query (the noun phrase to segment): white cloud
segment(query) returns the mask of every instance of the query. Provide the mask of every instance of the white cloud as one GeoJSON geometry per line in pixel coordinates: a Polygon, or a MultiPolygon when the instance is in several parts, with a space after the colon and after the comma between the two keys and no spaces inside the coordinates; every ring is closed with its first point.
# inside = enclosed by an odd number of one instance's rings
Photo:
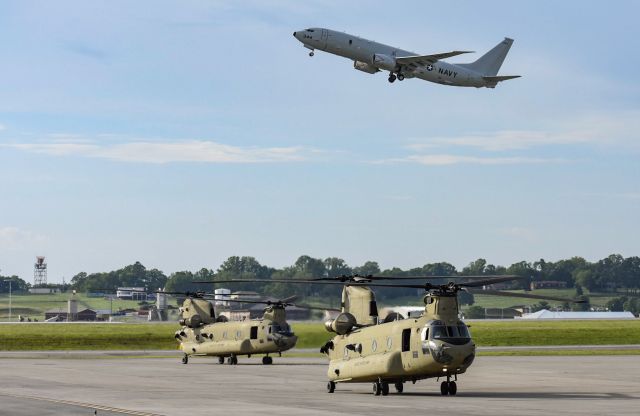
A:
{"type": "Polygon", "coordinates": [[[299,147],[244,147],[227,145],[207,140],[193,140],[165,142],[155,141],[134,141],[123,143],[100,144],[93,142],[83,142],[75,138],[68,141],[55,140],[55,142],[43,143],[9,144],[3,146],[27,151],[58,156],[78,156],[100,158],[128,162],[155,163],[188,162],[219,163],[258,163],[304,161],[312,150],[299,147]]]}
{"type": "Polygon", "coordinates": [[[493,165],[533,164],[540,163],[559,163],[566,162],[566,160],[557,158],[553,159],[541,158],[519,157],[493,157],[471,156],[466,156],[447,154],[431,154],[427,155],[413,155],[403,158],[390,159],[373,162],[376,163],[416,163],[429,166],[440,166],[462,164],[493,165]]]}
{"type": "Polygon", "coordinates": [[[0,249],[11,250],[17,250],[42,244],[48,240],[46,236],[26,230],[22,230],[16,227],[4,227],[0,229],[0,249]]]}
{"type": "Polygon", "coordinates": [[[538,131],[516,130],[506,130],[490,133],[474,134],[451,137],[435,137],[427,139],[420,139],[415,143],[408,145],[407,147],[414,150],[418,150],[449,146],[479,148],[483,150],[492,151],[520,150],[530,148],[535,146],[585,143],[590,142],[597,138],[596,133],[588,130],[578,131],[580,130],[558,133],[538,131]]]}
{"type": "Polygon", "coordinates": [[[466,134],[455,136],[441,136],[411,139],[412,143],[406,146],[410,149],[418,151],[428,149],[448,147],[458,147],[475,148],[487,151],[497,151],[520,150],[542,146],[575,145],[587,144],[596,145],[634,147],[638,146],[637,134],[640,129],[640,111],[629,111],[612,114],[585,115],[559,125],[537,130],[500,130],[492,132],[466,134]]]}

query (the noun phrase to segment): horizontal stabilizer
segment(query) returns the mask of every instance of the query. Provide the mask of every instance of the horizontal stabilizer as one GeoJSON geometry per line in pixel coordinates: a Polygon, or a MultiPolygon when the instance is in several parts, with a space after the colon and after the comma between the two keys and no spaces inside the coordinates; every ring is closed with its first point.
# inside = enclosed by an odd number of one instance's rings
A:
{"type": "Polygon", "coordinates": [[[396,57],[396,62],[401,65],[416,66],[424,66],[435,63],[436,61],[467,53],[471,53],[474,51],[454,51],[450,52],[428,55],[421,55],[401,57],[396,57]]]}
{"type": "Polygon", "coordinates": [[[522,76],[518,75],[513,75],[511,76],[483,76],[482,78],[486,81],[491,83],[495,83],[520,77],[522,76]]]}

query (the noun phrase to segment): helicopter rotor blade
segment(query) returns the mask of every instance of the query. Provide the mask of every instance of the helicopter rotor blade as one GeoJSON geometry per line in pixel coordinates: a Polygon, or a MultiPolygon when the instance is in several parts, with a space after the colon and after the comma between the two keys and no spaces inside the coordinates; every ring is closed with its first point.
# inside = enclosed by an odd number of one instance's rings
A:
{"type": "Polygon", "coordinates": [[[558,297],[542,295],[522,293],[517,293],[500,291],[496,290],[466,290],[472,294],[498,296],[506,297],[523,298],[536,299],[556,301],[560,302],[579,303],[586,303],[585,300],[578,299],[574,299],[558,297]]]}
{"type": "Polygon", "coordinates": [[[304,305],[296,304],[289,304],[292,306],[299,308],[313,310],[331,311],[338,312],[342,312],[342,310],[341,309],[326,307],[316,307],[304,305]]]}
{"type": "Polygon", "coordinates": [[[500,277],[494,277],[476,281],[470,282],[465,282],[457,284],[458,286],[465,287],[476,287],[489,285],[493,284],[522,279],[522,277],[516,276],[504,276],[500,277]]]}
{"type": "Polygon", "coordinates": [[[291,301],[297,298],[299,296],[295,295],[284,299],[278,300],[266,300],[244,299],[214,299],[213,296],[219,296],[221,295],[207,294],[203,294],[202,299],[212,300],[216,300],[222,302],[247,303],[255,304],[276,305],[280,305],[284,307],[292,306],[305,309],[316,310],[328,310],[340,312],[342,310],[333,308],[325,307],[316,307],[292,303],[291,301]]]}
{"type": "MultiPolygon", "coordinates": [[[[499,280],[504,281],[520,278],[519,276],[511,275],[480,275],[458,276],[410,276],[406,277],[398,276],[364,276],[354,275],[354,276],[339,276],[335,278],[299,279],[235,279],[219,280],[197,281],[192,281],[192,283],[201,284],[243,283],[261,283],[265,284],[276,283],[307,284],[341,284],[345,285],[358,284],[365,284],[373,280],[431,280],[454,279],[488,279],[493,278],[506,280],[499,280]],[[352,280],[346,280],[348,277],[352,280]]],[[[418,286],[423,287],[423,285],[418,286]]]]}

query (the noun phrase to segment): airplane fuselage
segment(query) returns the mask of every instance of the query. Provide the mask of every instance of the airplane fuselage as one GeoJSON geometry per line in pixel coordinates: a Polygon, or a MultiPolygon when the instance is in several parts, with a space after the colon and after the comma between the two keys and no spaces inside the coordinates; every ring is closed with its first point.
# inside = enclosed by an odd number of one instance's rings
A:
{"type": "Polygon", "coordinates": [[[482,74],[464,66],[452,64],[439,60],[424,66],[404,66],[396,63],[396,58],[417,56],[418,54],[363,38],[345,33],[322,28],[312,28],[301,31],[296,31],[294,35],[305,47],[312,50],[311,57],[316,49],[347,58],[354,61],[354,68],[372,74],[379,71],[388,71],[392,74],[398,74],[398,79],[409,78],[417,78],[436,83],[455,86],[474,87],[494,87],[484,79],[482,74]]]}

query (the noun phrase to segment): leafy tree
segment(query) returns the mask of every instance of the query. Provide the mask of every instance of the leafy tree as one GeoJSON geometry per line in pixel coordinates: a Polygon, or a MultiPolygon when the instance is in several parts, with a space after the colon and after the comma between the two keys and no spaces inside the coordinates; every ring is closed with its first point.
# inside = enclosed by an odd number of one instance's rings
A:
{"type": "Polygon", "coordinates": [[[588,269],[578,269],[574,274],[574,280],[576,285],[578,286],[587,288],[590,292],[596,289],[596,283],[592,271],[588,269]]]}
{"type": "Polygon", "coordinates": [[[343,275],[352,275],[352,269],[348,266],[344,260],[336,257],[329,257],[324,260],[324,266],[328,277],[337,277],[343,275]]]}
{"type": "Polygon", "coordinates": [[[459,304],[462,305],[473,305],[474,301],[474,295],[465,291],[459,291],[457,295],[459,304]]]}
{"type": "Polygon", "coordinates": [[[524,261],[512,264],[507,270],[507,273],[519,276],[522,278],[513,282],[513,288],[529,290],[531,280],[536,280],[539,273],[532,265],[533,264],[524,261]]]}
{"type": "Polygon", "coordinates": [[[485,274],[485,269],[488,262],[484,259],[480,258],[470,263],[467,267],[464,267],[461,273],[463,275],[481,275],[485,274]]]}
{"type": "Polygon", "coordinates": [[[295,261],[294,267],[296,271],[296,275],[301,278],[319,278],[327,276],[327,270],[325,264],[322,260],[311,257],[307,255],[302,255],[295,261]]]}
{"type": "Polygon", "coordinates": [[[354,275],[355,274],[367,276],[365,275],[377,275],[381,273],[381,271],[378,263],[373,261],[366,261],[362,266],[356,267],[353,270],[354,275]]]}
{"type": "Polygon", "coordinates": [[[30,285],[25,281],[15,275],[9,276],[0,276],[0,293],[9,293],[9,289],[11,288],[11,292],[14,293],[27,292],[30,285]],[[10,283],[6,280],[11,280],[11,283],[10,283]]]}
{"type": "Polygon", "coordinates": [[[164,287],[166,291],[171,292],[175,292],[196,291],[204,289],[202,285],[191,283],[196,279],[193,273],[189,271],[180,271],[171,274],[168,279],[164,287]]]}

